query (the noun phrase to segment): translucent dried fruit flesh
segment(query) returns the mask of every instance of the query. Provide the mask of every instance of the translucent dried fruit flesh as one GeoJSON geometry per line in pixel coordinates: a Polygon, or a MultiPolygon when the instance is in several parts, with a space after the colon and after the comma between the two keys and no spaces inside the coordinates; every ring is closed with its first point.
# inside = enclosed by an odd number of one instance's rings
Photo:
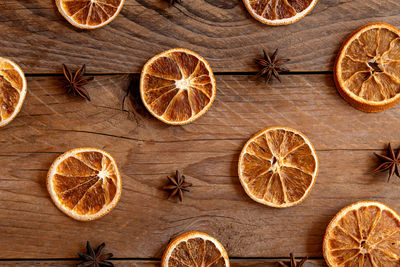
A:
{"type": "Polygon", "coordinates": [[[342,210],[335,218],[330,225],[326,233],[324,244],[324,254],[329,266],[372,266],[376,267],[381,266],[400,266],[400,221],[399,217],[394,211],[379,203],[371,202],[365,202],[355,204],[342,210]]]}
{"type": "Polygon", "coordinates": [[[150,60],[143,70],[141,85],[141,93],[143,101],[145,105],[153,115],[165,122],[180,124],[192,121],[200,116],[209,108],[215,96],[215,84],[212,72],[207,63],[194,54],[184,50],[173,50],[162,54],[150,60]]]}
{"type": "Polygon", "coordinates": [[[275,206],[290,206],[301,201],[307,195],[314,183],[318,168],[318,164],[315,152],[310,143],[299,133],[288,129],[280,128],[272,128],[264,131],[251,138],[245,146],[241,154],[239,162],[239,176],[242,184],[245,188],[247,193],[254,199],[264,204],[275,206]]]}
{"type": "Polygon", "coordinates": [[[194,235],[190,233],[177,237],[178,241],[172,241],[172,247],[170,243],[165,253],[167,256],[164,255],[162,262],[162,267],[198,266],[229,267],[229,261],[226,252],[220,244],[213,238],[197,231],[194,235]],[[181,238],[182,236],[182,240],[178,240],[181,238]]]}
{"type": "Polygon", "coordinates": [[[59,0],[63,11],[64,11],[65,15],[69,17],[78,24],[86,26],[96,26],[107,23],[119,10],[122,0],[59,0]]]}
{"type": "Polygon", "coordinates": [[[110,204],[116,196],[119,176],[115,165],[111,159],[105,154],[95,151],[84,151],[86,152],[73,153],[58,163],[55,172],[51,177],[52,181],[53,189],[56,195],[57,199],[63,207],[72,212],[79,215],[89,215],[98,213],[104,207],[110,204]]]}
{"type": "Polygon", "coordinates": [[[270,22],[272,24],[286,24],[294,22],[300,19],[304,16],[313,8],[316,3],[316,0],[244,0],[245,4],[249,11],[254,17],[262,22],[266,23],[270,22]]]}
{"type": "Polygon", "coordinates": [[[377,24],[372,26],[367,26],[354,34],[344,46],[338,57],[335,75],[341,89],[345,91],[349,96],[359,102],[380,104],[381,103],[389,102],[399,97],[400,91],[400,35],[398,30],[391,26],[386,24],[377,24]]]}
{"type": "Polygon", "coordinates": [[[16,114],[14,112],[18,112],[17,107],[21,99],[22,92],[24,83],[23,78],[16,68],[6,60],[0,60],[0,127],[3,122],[9,119],[16,114]]]}

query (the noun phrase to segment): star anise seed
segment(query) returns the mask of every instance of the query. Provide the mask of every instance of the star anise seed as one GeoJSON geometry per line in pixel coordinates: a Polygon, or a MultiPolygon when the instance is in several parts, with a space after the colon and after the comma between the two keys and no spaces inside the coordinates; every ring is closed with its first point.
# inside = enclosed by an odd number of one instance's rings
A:
{"type": "Polygon", "coordinates": [[[114,266],[114,264],[108,261],[107,260],[114,256],[113,255],[112,253],[102,254],[102,252],[105,246],[105,242],[98,246],[95,252],[92,246],[91,246],[89,241],[87,241],[86,250],[87,250],[87,254],[79,253],[78,254],[81,259],[85,261],[77,265],[77,267],[91,267],[114,266]]]}
{"type": "Polygon", "coordinates": [[[170,183],[162,188],[165,190],[170,191],[170,193],[168,197],[168,199],[177,195],[182,203],[183,199],[183,194],[185,191],[188,192],[190,191],[187,189],[193,185],[190,183],[185,182],[185,176],[177,170],[175,175],[174,177],[168,176],[169,182],[170,183]]]}
{"type": "Polygon", "coordinates": [[[287,265],[283,262],[281,261],[277,263],[282,267],[302,267],[304,264],[308,259],[308,257],[302,258],[302,260],[298,263],[297,263],[293,253],[290,253],[290,266],[287,265]]]}
{"type": "Polygon", "coordinates": [[[165,0],[169,2],[169,6],[172,6],[176,3],[181,4],[182,2],[182,0],[165,0]]]}
{"type": "Polygon", "coordinates": [[[382,163],[382,164],[377,167],[374,171],[375,173],[388,171],[389,169],[389,174],[387,182],[390,182],[391,179],[394,174],[400,178],[400,149],[398,152],[396,157],[395,151],[392,148],[390,142],[388,145],[388,156],[382,155],[375,153],[374,153],[382,163]]]}
{"type": "Polygon", "coordinates": [[[63,71],[65,78],[65,82],[64,89],[65,87],[67,93],[87,99],[89,101],[91,100],[89,95],[85,88],[83,86],[87,84],[94,79],[94,77],[90,77],[84,78],[83,75],[84,75],[86,70],[86,66],[85,64],[78,69],[74,75],[73,76],[71,72],[65,64],[63,64],[63,71]]]}
{"type": "Polygon", "coordinates": [[[279,72],[288,72],[289,70],[284,67],[283,64],[289,61],[289,59],[278,59],[277,57],[279,49],[276,49],[272,56],[269,56],[265,50],[263,50],[264,57],[260,59],[256,59],[256,63],[259,67],[260,71],[258,72],[257,77],[261,77],[264,76],[265,80],[266,83],[270,82],[273,76],[280,82],[281,82],[280,75],[279,77],[279,72]]]}

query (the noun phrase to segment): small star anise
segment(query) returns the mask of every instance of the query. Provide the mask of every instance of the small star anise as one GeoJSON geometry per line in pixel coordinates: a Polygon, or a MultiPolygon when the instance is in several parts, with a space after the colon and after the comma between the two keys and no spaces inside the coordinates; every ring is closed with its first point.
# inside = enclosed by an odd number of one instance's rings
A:
{"type": "Polygon", "coordinates": [[[164,190],[170,191],[168,198],[178,195],[179,198],[182,203],[183,199],[183,193],[184,191],[189,192],[188,188],[192,186],[192,184],[190,183],[185,182],[185,176],[182,174],[177,170],[175,175],[174,177],[168,176],[168,177],[170,183],[166,186],[163,187],[164,190]]]}
{"type": "Polygon", "coordinates": [[[259,77],[264,76],[265,78],[265,82],[267,83],[271,81],[273,75],[277,80],[281,81],[280,77],[278,73],[283,71],[287,72],[290,71],[283,66],[284,63],[290,61],[287,59],[277,59],[278,50],[277,48],[271,57],[270,57],[265,50],[263,50],[264,56],[264,58],[258,59],[256,59],[256,64],[259,66],[260,70],[258,74],[256,75],[259,77]]]}
{"type": "Polygon", "coordinates": [[[176,3],[181,4],[182,2],[182,0],[165,0],[169,2],[169,6],[171,6],[175,4],[176,3]]]}
{"type": "Polygon", "coordinates": [[[382,164],[377,167],[374,171],[375,173],[388,171],[389,170],[388,182],[390,182],[390,180],[395,173],[400,179],[400,149],[398,152],[396,157],[395,152],[392,148],[390,142],[388,145],[388,156],[382,155],[380,155],[376,153],[374,153],[382,162],[382,164]]]}
{"type": "Polygon", "coordinates": [[[72,94],[86,99],[89,101],[91,100],[89,95],[85,88],[83,86],[94,79],[94,77],[83,78],[83,76],[86,70],[86,66],[85,64],[77,70],[75,74],[73,76],[72,74],[65,64],[63,64],[63,72],[66,80],[65,82],[65,86],[64,86],[68,94],[72,94]]]}
{"type": "Polygon", "coordinates": [[[282,262],[281,261],[277,263],[282,267],[302,267],[304,264],[308,259],[308,257],[303,258],[299,263],[297,263],[293,253],[290,253],[290,266],[289,266],[282,262]]]}
{"type": "Polygon", "coordinates": [[[78,254],[81,259],[85,261],[77,265],[77,267],[93,267],[110,266],[114,266],[114,264],[108,261],[107,260],[114,256],[113,255],[112,253],[104,254],[102,254],[102,250],[104,249],[106,243],[102,243],[95,251],[87,240],[86,250],[87,248],[87,254],[79,253],[78,254]]]}

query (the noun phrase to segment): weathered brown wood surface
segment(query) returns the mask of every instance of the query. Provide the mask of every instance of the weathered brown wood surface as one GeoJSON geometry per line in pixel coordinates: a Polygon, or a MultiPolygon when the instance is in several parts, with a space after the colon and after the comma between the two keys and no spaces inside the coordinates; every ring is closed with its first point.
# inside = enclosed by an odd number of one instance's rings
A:
{"type": "Polygon", "coordinates": [[[90,103],[64,95],[59,77],[32,77],[28,79],[30,89],[22,112],[14,122],[0,131],[0,171],[2,175],[0,186],[0,248],[0,258],[74,258],[87,239],[96,244],[106,240],[108,248],[119,258],[159,258],[171,236],[191,230],[205,231],[217,237],[227,249],[231,257],[286,257],[292,251],[301,256],[321,257],[321,243],[326,225],[339,209],[357,200],[379,200],[400,211],[399,180],[387,185],[385,175],[372,175],[368,173],[377,165],[372,152],[380,152],[388,140],[399,146],[398,130],[400,119],[398,107],[379,114],[366,114],[353,109],[336,93],[330,75],[284,75],[282,84],[275,83],[272,89],[266,89],[264,83],[255,81],[251,75],[217,75],[218,95],[212,109],[195,123],[182,127],[167,126],[153,118],[145,111],[138,98],[135,75],[98,76],[87,88],[93,99],[90,103]],[[287,125],[303,131],[316,146],[321,165],[317,182],[309,198],[299,206],[282,210],[265,207],[250,200],[242,189],[237,177],[237,158],[244,143],[254,132],[271,125],[287,125]],[[95,146],[107,150],[116,158],[123,176],[123,195],[116,209],[100,220],[88,223],[77,222],[63,215],[52,203],[45,188],[45,176],[51,163],[57,155],[71,148],[81,146],[95,146]],[[183,170],[195,186],[182,204],[166,199],[167,194],[159,188],[166,183],[166,177],[176,169],[183,170]],[[133,88],[122,109],[122,105],[127,88],[133,88]]]}
{"type": "MultiPolygon", "coordinates": [[[[54,261],[30,261],[29,262],[23,261],[6,261],[0,262],[0,266],[5,267],[13,266],[28,267],[36,266],[41,267],[71,267],[76,266],[76,264],[80,262],[77,260],[71,261],[73,260],[68,261],[64,260],[54,261]]],[[[242,259],[240,260],[231,260],[231,267],[277,267],[276,260],[248,260],[242,259]]],[[[160,266],[159,261],[153,261],[139,260],[135,261],[131,260],[114,260],[113,262],[115,266],[134,267],[156,267],[160,266]]],[[[308,260],[304,267],[320,267],[325,266],[324,262],[321,260],[308,260]]]]}
{"type": "Polygon", "coordinates": [[[337,94],[330,73],[334,58],[344,38],[359,26],[371,21],[383,21],[399,26],[399,0],[355,0],[349,1],[321,0],[311,14],[296,24],[282,27],[267,27],[250,18],[240,0],[184,0],[182,5],[170,8],[160,0],[127,0],[124,9],[114,22],[104,28],[92,31],[75,30],[59,15],[52,0],[2,0],[0,4],[0,56],[12,57],[28,74],[29,92],[22,111],[14,122],[0,131],[0,266],[75,266],[77,252],[83,251],[86,239],[97,245],[104,241],[117,258],[115,266],[158,266],[163,250],[171,237],[190,230],[204,231],[216,237],[227,249],[234,267],[255,266],[277,266],[273,263],[294,251],[298,257],[309,256],[315,258],[305,266],[323,266],[321,243],[327,223],[341,208],[358,200],[379,200],[400,211],[399,179],[387,184],[385,174],[371,174],[377,163],[372,152],[381,152],[390,140],[395,146],[400,146],[400,105],[379,114],[366,114],[353,109],[337,94]],[[304,132],[316,147],[320,162],[320,171],[315,187],[305,202],[293,208],[278,210],[257,204],[246,195],[237,178],[238,155],[246,140],[259,130],[275,124],[292,127],[304,132]],[[185,47],[198,52],[207,58],[217,75],[217,98],[209,112],[194,123],[181,127],[168,126],[154,119],[144,108],[138,96],[138,76],[145,61],[157,53],[172,47],[185,47]],[[121,201],[111,213],[100,220],[88,223],[77,222],[62,214],[52,203],[45,187],[45,179],[49,166],[58,155],[69,149],[82,146],[91,146],[105,149],[115,157],[123,177],[123,191],[121,201]],[[292,60],[286,65],[293,71],[302,72],[282,76],[283,83],[274,82],[271,89],[248,73],[256,71],[253,58],[261,56],[262,47],[271,50],[281,47],[281,55],[292,60]],[[93,102],[87,102],[64,94],[60,80],[61,62],[75,66],[86,63],[90,73],[101,73],[87,87],[93,102]],[[166,199],[168,194],[160,189],[176,169],[183,170],[194,187],[182,203],[166,199]]]}
{"type": "Polygon", "coordinates": [[[0,47],[0,54],[14,59],[29,73],[48,73],[61,72],[60,62],[78,65],[86,63],[90,72],[115,73],[138,73],[147,59],[164,50],[175,47],[184,47],[196,51],[208,59],[215,72],[255,71],[254,58],[261,55],[264,46],[268,51],[280,47],[282,56],[292,59],[288,67],[293,71],[330,71],[339,47],[349,33],[368,22],[381,21],[399,26],[398,12],[400,5],[399,0],[320,0],[316,7],[307,17],[295,24],[283,27],[268,27],[252,19],[245,9],[241,0],[185,0],[182,5],[170,8],[163,0],[127,0],[121,13],[109,26],[93,31],[84,31],[73,28],[58,13],[53,0],[1,0],[0,5],[0,30],[1,34],[0,47]]]}

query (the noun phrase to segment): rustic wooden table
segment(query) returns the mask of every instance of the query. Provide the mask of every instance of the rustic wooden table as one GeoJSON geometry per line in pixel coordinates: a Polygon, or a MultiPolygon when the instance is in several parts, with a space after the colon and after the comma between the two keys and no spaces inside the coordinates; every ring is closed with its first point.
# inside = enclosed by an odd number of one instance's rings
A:
{"type": "Polygon", "coordinates": [[[172,236],[191,230],[200,230],[215,236],[227,249],[234,266],[274,266],[277,258],[287,258],[292,250],[298,257],[309,256],[313,259],[305,266],[323,266],[321,242],[328,222],[341,208],[358,200],[379,200],[400,211],[400,179],[386,184],[386,174],[374,175],[369,172],[378,164],[372,152],[380,152],[390,140],[397,147],[400,143],[400,105],[379,114],[366,114],[351,107],[337,94],[332,78],[332,68],[335,55],[347,35],[368,22],[383,21],[399,26],[400,1],[396,0],[320,0],[315,9],[301,21],[290,26],[276,27],[264,26],[250,17],[240,0],[189,0],[170,8],[162,0],[128,0],[116,20],[102,29],[85,31],[75,29],[58,14],[53,0],[1,0],[0,5],[0,55],[14,59],[27,74],[29,91],[22,111],[14,122],[0,131],[0,266],[75,266],[78,251],[84,252],[86,239],[94,245],[106,242],[107,250],[114,253],[116,266],[157,266],[164,248],[172,236]],[[307,200],[298,206],[286,209],[274,209],[255,203],[244,193],[237,176],[237,164],[239,153],[246,140],[257,131],[273,125],[289,126],[304,132],[315,145],[320,161],[320,172],[315,186],[307,200]],[[167,126],[152,117],[145,109],[138,96],[138,77],[144,62],[155,54],[172,47],[183,47],[196,51],[207,59],[215,72],[217,81],[217,98],[209,112],[196,122],[182,127],[167,126]],[[104,218],[88,223],[74,221],[59,211],[52,203],[45,187],[46,173],[53,160],[63,151],[80,146],[100,147],[111,153],[118,162],[123,177],[123,194],[118,206],[104,218]],[[282,76],[282,83],[274,82],[270,88],[253,76],[257,70],[253,59],[261,56],[263,47],[271,52],[279,46],[281,56],[292,59],[286,66],[293,72],[282,76]],[[96,79],[86,87],[92,98],[91,102],[65,95],[61,80],[61,62],[75,68],[85,63],[96,79]],[[182,204],[167,198],[167,193],[160,189],[176,169],[183,170],[194,185],[182,204]]]}

